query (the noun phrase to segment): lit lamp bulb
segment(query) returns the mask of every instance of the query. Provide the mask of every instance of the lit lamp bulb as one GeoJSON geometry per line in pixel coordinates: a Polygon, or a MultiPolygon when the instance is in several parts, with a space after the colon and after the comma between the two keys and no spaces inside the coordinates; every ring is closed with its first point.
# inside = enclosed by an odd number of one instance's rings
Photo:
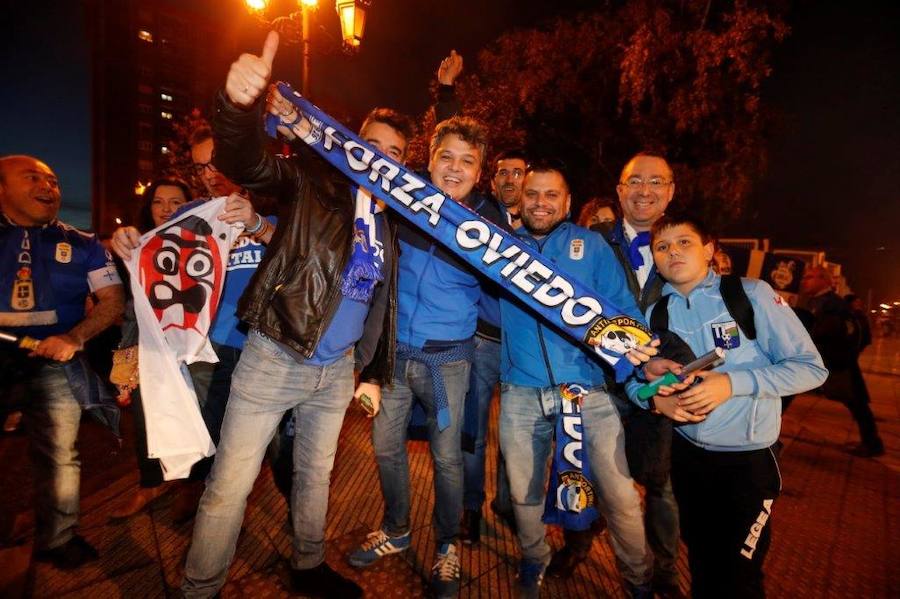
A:
{"type": "Polygon", "coordinates": [[[245,0],[246,5],[252,10],[257,11],[264,11],[267,7],[269,3],[269,0],[245,0]]]}

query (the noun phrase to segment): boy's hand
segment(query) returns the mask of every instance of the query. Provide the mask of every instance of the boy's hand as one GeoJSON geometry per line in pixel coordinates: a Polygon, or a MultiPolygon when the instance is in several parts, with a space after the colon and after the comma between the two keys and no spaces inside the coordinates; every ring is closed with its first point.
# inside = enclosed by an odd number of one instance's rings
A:
{"type": "Polygon", "coordinates": [[[664,358],[654,357],[647,362],[643,369],[644,374],[648,381],[652,382],[670,372],[677,375],[681,372],[682,365],[675,361],[664,358]]]}
{"type": "Polygon", "coordinates": [[[655,395],[654,400],[655,409],[675,422],[686,423],[696,423],[705,420],[706,416],[693,414],[679,406],[677,396],[671,395],[655,395]]]}
{"type": "Polygon", "coordinates": [[[680,393],[678,403],[681,408],[697,415],[704,415],[710,412],[730,398],[732,394],[732,390],[730,378],[727,373],[711,371],[702,371],[695,374],[702,382],[680,393]]]}

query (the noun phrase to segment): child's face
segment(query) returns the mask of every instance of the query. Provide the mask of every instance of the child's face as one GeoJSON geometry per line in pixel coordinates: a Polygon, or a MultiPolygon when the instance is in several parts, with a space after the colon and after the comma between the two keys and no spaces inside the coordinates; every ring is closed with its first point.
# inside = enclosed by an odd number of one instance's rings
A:
{"type": "Polygon", "coordinates": [[[684,289],[690,290],[707,276],[710,261],[713,257],[714,249],[712,242],[704,244],[699,234],[691,227],[687,225],[679,225],[665,229],[654,238],[652,249],[656,267],[663,276],[667,280],[680,291],[684,289]]]}

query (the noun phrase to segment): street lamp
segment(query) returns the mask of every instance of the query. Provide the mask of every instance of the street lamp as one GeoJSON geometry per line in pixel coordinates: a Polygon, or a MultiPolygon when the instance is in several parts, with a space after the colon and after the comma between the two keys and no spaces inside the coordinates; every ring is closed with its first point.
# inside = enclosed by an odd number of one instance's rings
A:
{"type": "MultiPolygon", "coordinates": [[[[271,20],[266,19],[265,14],[271,0],[244,0],[247,6],[261,25],[278,32],[283,42],[289,44],[302,44],[302,71],[301,94],[307,97],[309,88],[309,58],[310,54],[309,13],[317,8],[318,0],[296,0],[300,10],[271,20]]],[[[344,51],[349,54],[355,53],[359,48],[364,30],[367,9],[371,6],[372,0],[336,0],[335,4],[341,23],[344,51]]]]}
{"type": "Polygon", "coordinates": [[[350,53],[355,52],[361,43],[364,31],[367,10],[371,5],[371,0],[336,0],[336,9],[338,13],[341,25],[344,51],[350,53]]]}

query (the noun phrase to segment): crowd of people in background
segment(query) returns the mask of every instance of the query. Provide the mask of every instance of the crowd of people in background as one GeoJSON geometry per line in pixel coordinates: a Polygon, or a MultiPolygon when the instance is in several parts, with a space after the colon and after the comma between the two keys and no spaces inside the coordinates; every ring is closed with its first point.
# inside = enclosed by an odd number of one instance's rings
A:
{"type": "MultiPolygon", "coordinates": [[[[0,157],[1,330],[16,337],[0,354],[6,405],[24,415],[34,465],[36,526],[34,559],[71,569],[98,558],[97,550],[78,534],[80,464],[75,446],[82,409],[101,410],[84,345],[110,326],[122,327],[111,368],[120,406],[130,406],[140,484],[109,516],[128,519],[164,493],[176,493],[173,519],[195,521],[181,589],[186,597],[215,597],[226,581],[251,489],[266,456],[290,511],[292,589],[307,596],[362,596],[362,588],[326,563],[325,532],[330,478],[345,412],[355,398],[372,416],[372,440],[385,508],[382,522],[346,558],[359,569],[411,548],[408,424],[418,405],[434,468],[434,559],[429,587],[440,598],[459,593],[463,546],[480,542],[485,493],[485,455],[494,450],[500,456],[492,508],[516,533],[520,548],[516,596],[538,597],[544,576],[571,577],[605,528],[626,590],[632,597],[680,597],[679,542],[687,548],[693,597],[763,597],[763,565],[772,534],[768,522],[781,489],[777,445],[782,411],[794,395],[818,388],[846,404],[859,425],[861,457],[884,454],[857,357],[872,340],[865,315],[853,298],[837,297],[826,268],[808,268],[802,279],[807,311],[794,311],[767,283],[715,272],[715,237],[695,215],[679,214],[675,173],[661,152],[639,151],[623,164],[614,197],[591,197],[573,222],[570,174],[563,163],[510,146],[488,157],[488,147],[505,147],[476,120],[461,113],[453,84],[464,65],[455,51],[438,68],[437,120],[422,176],[447,195],[574,274],[636,321],[649,324],[659,339],[625,352],[637,374],[618,384],[607,366],[442,246],[304,148],[299,112],[269,82],[279,39],[270,33],[260,55],[244,54],[234,62],[216,99],[211,127],[196,130],[190,140],[193,169],[206,191],[196,199],[184,179],[163,174],[146,189],[135,225],[116,229],[108,246],[121,261],[141,246],[141,234],[175,220],[209,198],[227,196],[220,220],[244,228],[228,258],[222,300],[208,335],[219,362],[191,363],[188,373],[216,454],[195,464],[187,481],[170,481],[148,452],[136,348],[140,336],[125,272],[97,239],[57,220],[62,194],[52,167],[33,156],[0,157]],[[585,525],[565,529],[563,548],[552,552],[543,521],[556,426],[570,404],[580,405],[581,456],[591,472],[584,485],[599,516],[585,525]],[[638,389],[717,349],[728,352],[724,366],[676,377],[643,400],[638,389]],[[293,153],[284,157],[267,152],[261,133],[263,116],[274,115],[293,153]],[[499,397],[499,448],[487,444],[492,398],[499,397]],[[267,197],[277,200],[278,212],[264,207],[267,197]]],[[[390,109],[375,108],[359,128],[359,138],[397,163],[404,164],[415,129],[411,119],[390,109]]]]}

